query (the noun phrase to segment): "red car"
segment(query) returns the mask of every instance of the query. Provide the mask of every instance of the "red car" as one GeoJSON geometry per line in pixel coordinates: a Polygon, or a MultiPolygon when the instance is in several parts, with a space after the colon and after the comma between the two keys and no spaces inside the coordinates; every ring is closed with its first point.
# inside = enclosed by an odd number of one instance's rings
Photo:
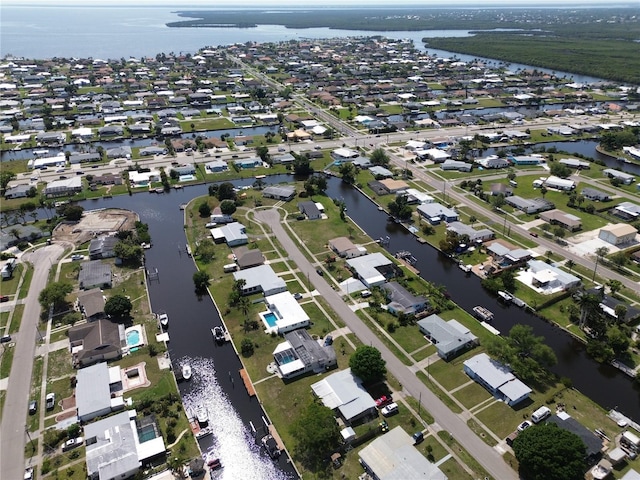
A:
{"type": "Polygon", "coordinates": [[[0,296],[0,302],[8,302],[9,300],[9,296],[5,295],[1,295],[3,296],[0,296]]]}
{"type": "Polygon", "coordinates": [[[375,400],[376,406],[379,408],[385,405],[390,402],[391,399],[385,395],[384,395],[379,398],[375,400]]]}

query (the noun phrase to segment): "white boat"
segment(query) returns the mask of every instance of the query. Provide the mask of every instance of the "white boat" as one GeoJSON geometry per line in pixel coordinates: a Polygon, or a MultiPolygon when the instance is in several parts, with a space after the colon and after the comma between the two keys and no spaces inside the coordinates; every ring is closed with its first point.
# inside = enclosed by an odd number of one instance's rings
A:
{"type": "Polygon", "coordinates": [[[168,327],[169,319],[168,314],[165,312],[161,312],[163,313],[159,313],[158,316],[157,316],[161,326],[164,328],[168,327]]]}
{"type": "Polygon", "coordinates": [[[192,370],[189,364],[183,364],[181,368],[182,376],[184,380],[188,380],[191,378],[192,374],[192,370]]]}
{"type": "Polygon", "coordinates": [[[514,297],[510,293],[503,291],[498,291],[497,293],[500,298],[506,302],[510,302],[512,301],[514,297]]]}
{"type": "Polygon", "coordinates": [[[492,312],[485,308],[481,306],[474,306],[473,309],[474,315],[478,318],[483,321],[489,322],[493,320],[494,316],[492,312]]]}
{"type": "Polygon", "coordinates": [[[199,407],[196,412],[196,418],[198,422],[200,425],[204,425],[208,423],[208,412],[206,408],[204,407],[199,407]]]}
{"type": "Polygon", "coordinates": [[[225,342],[225,334],[224,330],[221,326],[217,326],[212,329],[212,331],[213,335],[216,342],[221,343],[225,342]]]}

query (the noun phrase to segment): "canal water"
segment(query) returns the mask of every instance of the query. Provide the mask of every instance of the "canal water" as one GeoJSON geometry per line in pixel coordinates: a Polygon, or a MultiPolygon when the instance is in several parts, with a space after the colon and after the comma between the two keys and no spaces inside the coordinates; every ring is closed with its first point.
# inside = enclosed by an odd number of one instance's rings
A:
{"type": "MultiPolygon", "coordinates": [[[[262,426],[262,410],[255,399],[250,400],[238,375],[240,363],[231,345],[215,346],[209,329],[221,322],[209,296],[201,298],[195,295],[191,278],[195,268],[192,259],[186,256],[182,214],[179,205],[207,192],[206,186],[200,185],[160,195],[143,194],[85,201],[85,208],[121,207],[137,211],[142,221],[149,224],[154,246],[146,252],[147,268],[152,271],[158,267],[159,279],[148,284],[154,310],[166,310],[170,318],[170,353],[176,364],[187,361],[194,367],[194,377],[190,383],[180,385],[187,409],[196,409],[202,401],[208,403],[210,417],[222,421],[213,428],[223,432],[232,425],[242,425],[245,444],[253,445],[249,422],[257,427],[262,426]],[[230,410],[214,403],[222,398],[236,410],[230,410]]],[[[559,376],[570,378],[576,388],[607,409],[615,407],[636,421],[640,420],[640,388],[626,376],[611,366],[598,364],[586,354],[584,346],[560,329],[514,306],[505,306],[483,289],[478,278],[474,276],[467,277],[453,261],[430,246],[421,244],[402,226],[389,221],[385,213],[379,211],[373,202],[336,178],[329,178],[327,195],[345,201],[350,216],[371,238],[390,237],[388,251],[393,254],[401,250],[410,250],[417,259],[416,267],[426,280],[445,286],[455,302],[469,312],[476,305],[485,306],[495,313],[494,327],[506,334],[512,326],[519,323],[531,326],[536,334],[542,336],[557,355],[558,363],[552,370],[559,376]]],[[[225,441],[241,443],[240,437],[225,433],[221,436],[214,436],[202,442],[203,450],[213,449],[213,453],[225,451],[225,441]]],[[[293,474],[290,466],[283,457],[272,477],[264,476],[260,478],[281,478],[276,475],[293,474]]],[[[292,176],[278,175],[264,179],[268,184],[290,181],[292,176]]],[[[246,179],[234,183],[238,186],[251,185],[253,179],[246,179]]],[[[264,455],[256,457],[272,468],[271,461],[264,455]]],[[[242,462],[239,455],[231,458],[242,462]]]]}
{"type": "Polygon", "coordinates": [[[142,222],[148,223],[154,247],[145,251],[146,267],[150,272],[158,272],[157,280],[151,278],[148,283],[153,311],[166,311],[169,317],[169,351],[175,369],[186,362],[192,367],[193,375],[191,381],[178,384],[187,412],[193,414],[200,408],[206,408],[213,434],[200,440],[201,449],[211,458],[220,458],[224,468],[215,473],[214,478],[260,480],[283,480],[297,477],[293,466],[284,454],[275,463],[259,447],[258,441],[265,433],[264,412],[256,397],[249,397],[239,374],[241,363],[231,343],[216,346],[210,329],[222,323],[210,296],[199,297],[194,291],[192,276],[196,270],[193,260],[186,255],[183,212],[179,210],[179,205],[207,192],[206,186],[201,185],[160,195],[147,193],[83,202],[86,209],[109,207],[127,208],[138,212],[142,222]],[[255,436],[251,424],[257,432],[255,436]]]}

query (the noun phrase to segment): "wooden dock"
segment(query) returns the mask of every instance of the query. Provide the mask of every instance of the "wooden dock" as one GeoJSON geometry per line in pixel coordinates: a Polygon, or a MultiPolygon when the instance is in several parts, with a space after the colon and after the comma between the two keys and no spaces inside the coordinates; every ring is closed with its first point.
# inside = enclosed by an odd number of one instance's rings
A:
{"type": "Polygon", "coordinates": [[[248,374],[245,369],[240,369],[239,372],[241,377],[243,381],[248,394],[251,397],[255,396],[256,394],[254,387],[250,379],[248,374]]]}

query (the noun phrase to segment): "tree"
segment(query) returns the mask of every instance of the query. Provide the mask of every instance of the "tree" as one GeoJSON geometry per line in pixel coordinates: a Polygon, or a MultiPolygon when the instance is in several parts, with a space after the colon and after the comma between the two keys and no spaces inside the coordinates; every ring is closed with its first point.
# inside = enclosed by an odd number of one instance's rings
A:
{"type": "Polygon", "coordinates": [[[236,211],[237,208],[234,200],[225,200],[221,202],[220,207],[222,214],[227,215],[233,215],[236,211]]]}
{"type": "Polygon", "coordinates": [[[116,318],[128,318],[133,307],[131,302],[129,298],[121,294],[116,294],[111,297],[105,302],[104,311],[108,316],[116,318]]]}
{"type": "Polygon", "coordinates": [[[384,379],[386,375],[386,362],[382,359],[381,354],[375,347],[364,345],[360,345],[351,356],[349,361],[349,365],[353,374],[360,378],[364,383],[374,383],[384,379]]]}
{"type": "Polygon", "coordinates": [[[229,182],[224,182],[218,186],[215,196],[221,201],[226,200],[235,200],[236,194],[233,184],[229,182]]]}
{"type": "Polygon", "coordinates": [[[395,218],[402,220],[406,220],[410,218],[412,214],[412,209],[408,204],[407,195],[398,195],[395,200],[388,203],[388,209],[390,214],[395,218]]]}
{"type": "Polygon", "coordinates": [[[198,271],[193,274],[193,280],[196,292],[199,293],[204,293],[209,285],[210,281],[210,276],[207,272],[203,271],[198,271]]]}
{"type": "Polygon", "coordinates": [[[607,285],[610,291],[611,295],[615,297],[616,295],[623,287],[622,283],[618,280],[612,279],[607,280],[607,285]]]}
{"type": "Polygon", "coordinates": [[[621,269],[627,264],[629,260],[627,256],[624,251],[619,251],[611,256],[610,259],[613,264],[619,269],[621,269]]]}
{"type": "Polygon", "coordinates": [[[43,289],[40,293],[38,299],[40,304],[45,311],[53,304],[54,311],[58,311],[67,306],[66,296],[73,291],[72,285],[64,282],[53,282],[43,289]]]}
{"type": "Polygon", "coordinates": [[[356,167],[350,162],[346,162],[339,166],[339,172],[341,176],[344,183],[351,184],[355,183],[356,171],[356,167]]]}
{"type": "Polygon", "coordinates": [[[313,400],[302,412],[290,428],[290,433],[296,440],[294,454],[309,470],[316,471],[326,466],[326,459],[340,446],[340,431],[331,409],[313,400]]]}
{"type": "Polygon", "coordinates": [[[263,162],[271,164],[271,160],[268,147],[264,146],[260,146],[256,148],[256,152],[257,154],[263,162]]]}
{"type": "Polygon", "coordinates": [[[14,172],[8,171],[4,171],[0,173],[0,193],[4,193],[10,181],[14,180],[16,178],[16,174],[14,172]]]}
{"type": "Polygon", "coordinates": [[[557,361],[555,354],[551,348],[544,343],[544,337],[534,335],[531,326],[517,324],[513,327],[504,339],[492,338],[487,345],[487,351],[490,355],[495,356],[505,363],[509,364],[516,374],[524,380],[533,380],[541,377],[546,373],[545,369],[554,365],[557,361]]]}
{"type": "Polygon", "coordinates": [[[544,200],[546,194],[548,191],[548,190],[544,185],[540,187],[540,192],[544,200]]]}
{"type": "Polygon", "coordinates": [[[491,203],[494,210],[498,210],[499,209],[506,204],[505,197],[502,193],[497,195],[491,197],[491,203]]]}
{"type": "Polygon", "coordinates": [[[249,357],[253,355],[255,346],[254,345],[253,341],[249,338],[244,338],[241,343],[241,352],[244,357],[249,357]]]}
{"type": "Polygon", "coordinates": [[[519,464],[519,474],[526,480],[579,480],[584,478],[586,447],[580,437],[552,423],[548,423],[529,428],[521,432],[513,442],[513,449],[519,464]]]}
{"type": "Polygon", "coordinates": [[[570,259],[569,259],[565,262],[565,266],[569,269],[570,273],[575,266],[576,265],[574,261],[570,259]]]}
{"type": "Polygon", "coordinates": [[[608,345],[612,348],[616,356],[620,356],[627,352],[630,345],[630,332],[628,332],[626,328],[620,325],[614,325],[607,329],[606,337],[608,345]]]}
{"type": "Polygon", "coordinates": [[[209,217],[211,214],[211,208],[206,200],[202,201],[198,207],[198,210],[200,217],[205,218],[209,217]]]}
{"type": "Polygon", "coordinates": [[[73,221],[79,221],[81,218],[84,211],[83,207],[79,205],[69,204],[64,204],[58,211],[59,214],[63,216],[66,220],[73,221]]]}
{"type": "Polygon", "coordinates": [[[372,165],[377,165],[385,167],[389,165],[390,159],[386,152],[381,148],[377,148],[371,153],[370,158],[372,165]]]}
{"type": "Polygon", "coordinates": [[[123,263],[133,265],[138,265],[140,262],[142,254],[142,247],[134,242],[133,238],[128,238],[130,239],[120,241],[115,244],[114,249],[115,256],[121,259],[123,263]]]}
{"type": "Polygon", "coordinates": [[[302,154],[295,157],[293,164],[294,175],[305,176],[309,175],[313,172],[313,168],[311,167],[309,158],[307,154],[302,154]]]}

